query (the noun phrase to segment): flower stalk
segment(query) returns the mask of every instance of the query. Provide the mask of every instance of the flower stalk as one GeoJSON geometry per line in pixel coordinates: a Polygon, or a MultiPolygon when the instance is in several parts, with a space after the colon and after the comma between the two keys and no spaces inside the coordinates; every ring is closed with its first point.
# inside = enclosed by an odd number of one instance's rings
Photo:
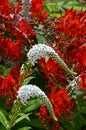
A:
{"type": "Polygon", "coordinates": [[[19,100],[16,100],[14,103],[14,107],[13,105],[12,110],[9,116],[9,121],[7,130],[12,130],[12,128],[15,124],[15,122],[18,116],[21,111],[22,104],[21,103],[19,100]]]}

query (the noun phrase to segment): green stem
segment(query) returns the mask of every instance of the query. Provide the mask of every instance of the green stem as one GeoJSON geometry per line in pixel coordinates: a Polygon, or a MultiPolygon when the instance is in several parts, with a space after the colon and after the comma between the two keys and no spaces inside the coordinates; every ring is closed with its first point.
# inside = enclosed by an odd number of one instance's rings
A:
{"type": "Polygon", "coordinates": [[[19,100],[16,100],[16,101],[9,116],[9,120],[8,129],[6,130],[11,130],[12,126],[13,127],[16,120],[18,116],[18,115],[21,110],[22,105],[19,100]]]}
{"type": "MultiPolygon", "coordinates": [[[[9,122],[7,130],[11,130],[14,125],[15,122],[17,118],[19,113],[20,113],[22,105],[20,101],[19,100],[15,100],[17,101],[15,102],[13,108],[12,106],[12,110],[9,116],[9,122]]],[[[20,84],[21,86],[23,82],[26,77],[27,77],[28,73],[28,72],[31,68],[31,63],[30,65],[29,61],[27,61],[24,67],[24,68],[23,72],[24,70],[23,75],[23,80],[20,84]]]]}

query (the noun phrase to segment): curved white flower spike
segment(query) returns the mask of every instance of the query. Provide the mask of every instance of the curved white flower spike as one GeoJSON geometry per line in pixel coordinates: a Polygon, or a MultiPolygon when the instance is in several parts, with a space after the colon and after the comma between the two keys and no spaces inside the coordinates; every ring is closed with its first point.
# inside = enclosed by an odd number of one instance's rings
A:
{"type": "Polygon", "coordinates": [[[41,44],[37,44],[35,45],[31,48],[27,54],[27,56],[33,66],[34,66],[38,59],[42,58],[43,57],[48,56],[52,58],[56,61],[62,66],[65,71],[71,74],[76,75],[76,73],[69,69],[67,65],[65,63],[54,50],[54,49],[48,46],[49,45],[41,44]]]}
{"type": "Polygon", "coordinates": [[[57,119],[54,113],[53,107],[51,103],[43,91],[35,85],[33,85],[29,84],[31,85],[26,85],[22,86],[19,88],[17,98],[20,99],[20,100],[22,104],[26,104],[27,103],[29,99],[33,98],[37,98],[41,100],[44,105],[45,103],[47,107],[50,113],[50,114],[54,119],[55,120],[57,121],[57,119]]]}

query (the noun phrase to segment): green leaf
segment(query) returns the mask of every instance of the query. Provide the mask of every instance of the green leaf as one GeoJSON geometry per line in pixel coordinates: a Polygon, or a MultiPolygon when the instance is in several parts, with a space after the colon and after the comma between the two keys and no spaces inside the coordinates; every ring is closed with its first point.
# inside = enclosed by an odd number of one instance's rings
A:
{"type": "Polygon", "coordinates": [[[6,128],[7,128],[8,122],[5,116],[2,112],[1,110],[0,113],[0,121],[2,125],[6,128]]]}
{"type": "Polygon", "coordinates": [[[42,124],[41,120],[37,119],[31,119],[29,123],[30,125],[38,128],[44,128],[46,127],[42,126],[42,124]]]}
{"type": "Polygon", "coordinates": [[[1,123],[0,125],[0,130],[7,130],[7,128],[5,128],[1,123]]]}
{"type": "Polygon", "coordinates": [[[9,68],[5,69],[5,70],[3,74],[3,76],[7,76],[9,74],[10,70],[10,68],[9,68]]]}
{"type": "Polygon", "coordinates": [[[42,102],[38,99],[31,99],[33,100],[29,100],[28,104],[25,109],[25,111],[24,109],[25,113],[31,112],[32,111],[38,108],[42,105],[42,102]]]}
{"type": "Polygon", "coordinates": [[[34,99],[32,99],[28,101],[27,106],[28,106],[38,103],[38,104],[42,104],[43,103],[39,100],[41,99],[36,98],[34,99]]]}
{"type": "Polygon", "coordinates": [[[86,126],[86,121],[84,117],[80,114],[79,113],[79,117],[78,115],[74,120],[74,128],[73,126],[74,129],[72,130],[80,130],[85,124],[86,126]]]}
{"type": "Polygon", "coordinates": [[[34,78],[36,77],[28,77],[30,78],[26,78],[23,83],[22,85],[26,85],[34,78]]]}
{"type": "Polygon", "coordinates": [[[61,126],[60,129],[60,130],[64,130],[61,126]]]}
{"type": "Polygon", "coordinates": [[[75,112],[74,110],[74,115],[73,113],[72,117],[74,120],[78,115],[79,117],[80,111],[76,110],[75,112]]]}
{"type": "Polygon", "coordinates": [[[81,106],[80,112],[84,114],[86,114],[86,107],[84,105],[82,108],[81,106]]]}
{"type": "Polygon", "coordinates": [[[52,12],[52,7],[48,4],[46,4],[46,8],[47,8],[49,12],[52,12]]]}
{"type": "Polygon", "coordinates": [[[7,66],[0,64],[0,74],[4,75],[2,76],[7,76],[10,71],[10,67],[9,69],[8,66],[7,66]]]}
{"type": "Polygon", "coordinates": [[[40,43],[45,44],[47,43],[47,42],[46,38],[43,36],[39,34],[38,33],[36,37],[39,45],[40,43]]]}
{"type": "Polygon", "coordinates": [[[19,128],[18,130],[29,130],[33,128],[26,126],[28,127],[19,128]]]}
{"type": "Polygon", "coordinates": [[[82,124],[83,126],[85,124],[86,126],[86,120],[81,114],[79,117],[80,121],[82,124]]]}
{"type": "Polygon", "coordinates": [[[27,119],[29,122],[30,120],[28,116],[29,114],[20,113],[19,116],[14,123],[13,127],[15,125],[24,119],[27,119]]]}

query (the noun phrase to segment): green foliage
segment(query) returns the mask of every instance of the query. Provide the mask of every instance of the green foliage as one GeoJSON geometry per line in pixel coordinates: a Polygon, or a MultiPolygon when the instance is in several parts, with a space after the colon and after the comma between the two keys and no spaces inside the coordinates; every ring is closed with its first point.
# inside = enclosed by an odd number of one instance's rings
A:
{"type": "Polygon", "coordinates": [[[39,34],[41,33],[37,34],[37,37],[36,37],[39,44],[42,43],[42,44],[46,44],[47,42],[46,38],[45,38],[44,34],[39,34]]]}
{"type": "MultiPolygon", "coordinates": [[[[82,127],[86,127],[86,110],[84,115],[81,111],[77,110],[75,110],[73,113],[72,118],[71,116],[71,121],[68,120],[68,118],[65,118],[61,120],[61,124],[62,128],[65,128],[71,130],[81,130],[82,127]]],[[[86,109],[86,106],[85,107],[86,109]]]]}
{"type": "Polygon", "coordinates": [[[44,74],[40,72],[39,73],[39,68],[35,68],[34,70],[33,68],[33,73],[31,75],[32,77],[36,77],[34,78],[31,80],[30,80],[29,84],[33,84],[34,86],[34,83],[37,87],[38,85],[40,89],[41,88],[44,92],[45,89],[45,85],[47,84],[47,82],[44,78],[44,74]]]}
{"type": "Polygon", "coordinates": [[[27,85],[31,80],[35,78],[36,77],[31,77],[24,79],[24,80],[22,84],[23,85],[27,85]]]}
{"type": "Polygon", "coordinates": [[[0,96],[0,109],[7,111],[11,110],[11,105],[7,105],[9,106],[7,108],[6,101],[6,97],[4,96],[5,97],[0,96]]]}
{"type": "Polygon", "coordinates": [[[29,116],[28,118],[29,114],[19,113],[18,117],[17,118],[14,123],[14,126],[18,123],[22,121],[23,119],[27,119],[25,120],[30,121],[29,116]]]}
{"type": "Polygon", "coordinates": [[[41,120],[40,120],[36,118],[32,119],[31,119],[29,124],[31,124],[31,126],[35,126],[34,127],[39,129],[40,127],[40,130],[46,128],[42,126],[41,127],[41,122],[42,124],[41,120]]]}
{"type": "Polygon", "coordinates": [[[0,74],[4,75],[2,76],[7,76],[10,71],[10,68],[8,66],[2,65],[0,63],[0,74]]]}
{"type": "Polygon", "coordinates": [[[7,128],[8,122],[6,116],[2,113],[4,112],[0,111],[0,121],[2,125],[6,128],[7,128]]]}
{"type": "Polygon", "coordinates": [[[0,125],[0,130],[7,130],[1,123],[0,125]]]}
{"type": "Polygon", "coordinates": [[[17,129],[19,130],[31,130],[33,128],[29,127],[24,127],[22,128],[17,129]]]}
{"type": "Polygon", "coordinates": [[[32,99],[30,100],[29,100],[28,104],[23,107],[25,113],[27,113],[37,109],[38,108],[42,105],[42,102],[38,99],[32,99]]]}
{"type": "Polygon", "coordinates": [[[81,3],[76,0],[57,0],[59,1],[55,0],[53,0],[49,2],[46,1],[46,3],[44,7],[44,9],[47,9],[50,14],[55,16],[59,16],[60,14],[65,12],[65,10],[73,7],[74,8],[79,10],[83,9],[84,11],[86,8],[86,7],[81,4],[81,3]]]}

